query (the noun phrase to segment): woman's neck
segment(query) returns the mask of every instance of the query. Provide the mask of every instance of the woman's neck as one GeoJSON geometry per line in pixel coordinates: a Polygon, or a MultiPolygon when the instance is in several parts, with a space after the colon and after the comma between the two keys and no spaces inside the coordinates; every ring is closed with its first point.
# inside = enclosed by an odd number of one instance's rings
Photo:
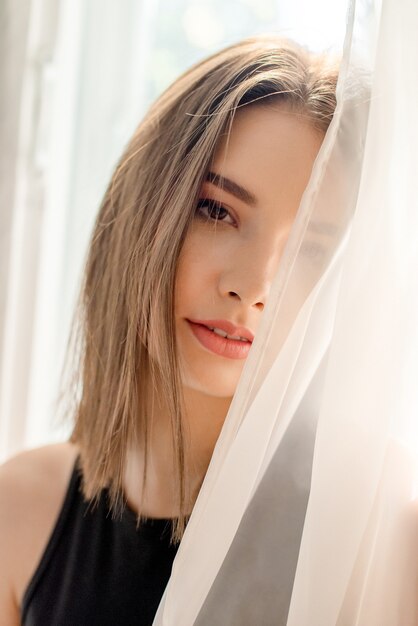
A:
{"type": "MultiPolygon", "coordinates": [[[[177,493],[175,463],[175,452],[173,448],[170,419],[167,409],[161,402],[153,406],[153,414],[149,422],[149,438],[147,459],[147,484],[142,495],[142,478],[144,470],[144,451],[138,446],[129,448],[125,472],[124,491],[130,507],[148,517],[163,518],[175,517],[178,511],[176,501],[177,493]]],[[[209,463],[232,399],[209,396],[190,388],[184,388],[185,411],[184,432],[186,465],[185,469],[187,509],[191,512],[208,467],[209,463]]]]}

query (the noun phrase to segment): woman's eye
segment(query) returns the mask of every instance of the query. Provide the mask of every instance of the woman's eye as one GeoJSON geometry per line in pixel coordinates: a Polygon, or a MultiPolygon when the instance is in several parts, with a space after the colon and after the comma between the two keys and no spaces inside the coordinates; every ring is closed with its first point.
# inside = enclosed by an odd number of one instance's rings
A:
{"type": "Polygon", "coordinates": [[[200,199],[197,205],[196,211],[197,215],[203,218],[217,222],[219,221],[226,222],[226,218],[230,217],[228,223],[234,223],[234,220],[231,215],[229,211],[218,202],[208,199],[200,199]]]}

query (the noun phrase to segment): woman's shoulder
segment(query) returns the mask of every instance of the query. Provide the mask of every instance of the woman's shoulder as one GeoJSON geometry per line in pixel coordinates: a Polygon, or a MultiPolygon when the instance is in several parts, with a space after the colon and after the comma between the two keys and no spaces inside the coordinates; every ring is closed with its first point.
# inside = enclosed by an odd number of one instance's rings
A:
{"type": "MultiPolygon", "coordinates": [[[[63,442],[23,451],[12,457],[0,466],[0,578],[7,580],[9,587],[9,602],[11,593],[15,604],[19,607],[26,588],[35,571],[44,551],[63,504],[78,451],[77,446],[69,442],[63,442]]],[[[3,600],[0,596],[0,610],[3,600]]]]}

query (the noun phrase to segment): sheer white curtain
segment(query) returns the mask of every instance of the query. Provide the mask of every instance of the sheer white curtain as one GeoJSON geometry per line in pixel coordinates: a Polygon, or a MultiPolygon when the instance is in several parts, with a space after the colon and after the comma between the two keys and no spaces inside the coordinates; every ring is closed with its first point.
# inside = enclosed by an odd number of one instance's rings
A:
{"type": "Polygon", "coordinates": [[[56,400],[60,373],[86,247],[92,224],[113,167],[145,108],[144,77],[151,49],[150,39],[159,3],[152,0],[124,0],[123,4],[97,0],[28,0],[18,3],[8,1],[2,4],[1,39],[2,122],[0,127],[2,142],[1,218],[0,335],[0,461],[20,449],[54,441],[67,435],[56,420],[56,400]]]}
{"type": "Polygon", "coordinates": [[[55,39],[56,1],[37,2],[26,0],[17,7],[15,2],[7,1],[1,4],[1,111],[1,261],[0,288],[0,459],[22,445],[26,421],[26,408],[28,403],[36,289],[39,273],[39,257],[43,218],[43,172],[45,111],[41,106],[41,96],[48,88],[48,65],[55,39]]]}
{"type": "Polygon", "coordinates": [[[418,271],[418,179],[415,171],[418,158],[418,122],[415,110],[418,97],[418,80],[415,66],[418,55],[418,6],[414,0],[357,1],[350,4],[342,70],[338,90],[338,107],[302,201],[263,319],[174,564],[169,583],[154,622],[155,626],[223,625],[352,626],[412,626],[418,624],[418,507],[414,504],[418,451],[418,271]]]}

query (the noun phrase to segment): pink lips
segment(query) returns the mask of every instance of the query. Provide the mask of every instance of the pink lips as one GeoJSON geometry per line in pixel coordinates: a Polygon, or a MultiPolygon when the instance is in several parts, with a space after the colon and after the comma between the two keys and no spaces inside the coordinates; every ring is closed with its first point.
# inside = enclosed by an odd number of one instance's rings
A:
{"type": "Polygon", "coordinates": [[[238,359],[242,359],[246,358],[251,347],[254,336],[248,329],[241,327],[237,327],[226,320],[188,320],[187,321],[194,335],[203,346],[212,352],[227,358],[238,359]],[[218,328],[231,335],[243,337],[249,340],[247,342],[239,340],[225,338],[213,332],[208,327],[218,328]]]}

